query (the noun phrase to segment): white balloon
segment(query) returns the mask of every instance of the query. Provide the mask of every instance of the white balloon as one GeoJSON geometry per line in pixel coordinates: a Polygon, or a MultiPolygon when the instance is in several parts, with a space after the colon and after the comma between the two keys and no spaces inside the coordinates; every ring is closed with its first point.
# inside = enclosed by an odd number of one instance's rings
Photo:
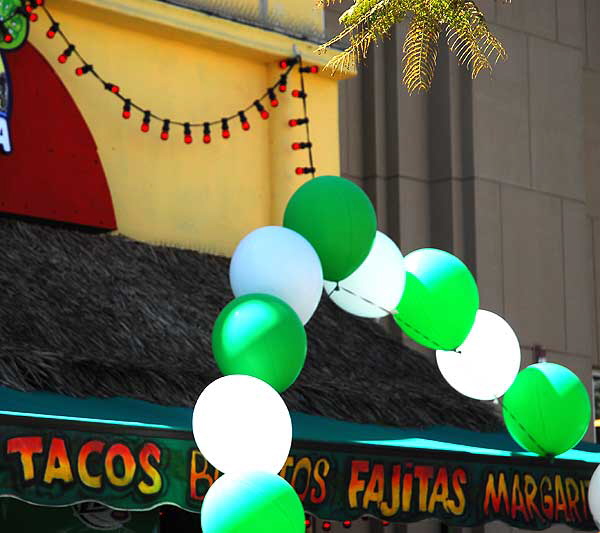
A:
{"type": "Polygon", "coordinates": [[[268,294],[279,298],[287,303],[295,310],[302,322],[306,324],[315,312],[321,298],[323,282],[323,274],[319,257],[310,243],[298,233],[287,228],[276,226],[266,226],[253,231],[240,242],[233,255],[230,266],[230,282],[235,297],[257,293],[268,294]]]}
{"type": "Polygon", "coordinates": [[[336,283],[325,280],[325,290],[335,304],[347,312],[358,316],[370,318],[380,318],[387,315],[387,311],[391,311],[396,308],[401,299],[404,290],[406,275],[404,263],[404,257],[394,242],[382,232],[377,231],[371,251],[360,267],[347,278],[339,282],[340,289],[335,291],[336,283]]]}
{"type": "Polygon", "coordinates": [[[436,351],[437,364],[442,374],[448,383],[459,392],[466,396],[480,400],[493,400],[503,395],[513,383],[519,371],[521,359],[521,354],[519,342],[514,332],[508,323],[501,317],[491,312],[479,309],[476,314],[475,321],[470,333],[457,351],[436,351]]]}
{"type": "Polygon", "coordinates": [[[594,472],[593,476],[591,478],[588,490],[588,501],[590,510],[593,518],[597,525],[600,521],[600,464],[594,472]]]}
{"type": "Polygon", "coordinates": [[[245,472],[258,470],[276,473],[280,472],[289,454],[292,440],[292,425],[290,415],[286,405],[280,395],[269,385],[263,381],[254,377],[245,375],[230,375],[219,378],[207,386],[201,394],[195,406],[192,421],[194,438],[201,453],[214,467],[222,472],[245,472]]]}

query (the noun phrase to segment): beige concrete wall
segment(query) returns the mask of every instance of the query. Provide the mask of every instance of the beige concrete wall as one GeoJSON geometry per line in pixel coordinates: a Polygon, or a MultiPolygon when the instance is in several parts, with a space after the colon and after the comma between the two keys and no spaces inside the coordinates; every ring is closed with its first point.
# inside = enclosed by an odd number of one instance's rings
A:
{"type": "Polygon", "coordinates": [[[506,5],[489,1],[486,7],[492,30],[501,37],[509,54],[509,62],[497,66],[492,76],[483,76],[472,85],[472,96],[475,263],[484,306],[500,311],[514,327],[525,350],[526,364],[532,362],[530,348],[537,343],[548,350],[548,360],[566,365],[577,373],[591,392],[592,368],[599,364],[596,310],[598,289],[594,261],[598,245],[594,243],[595,214],[592,206],[600,201],[600,166],[593,161],[598,148],[593,146],[595,136],[600,139],[599,121],[600,103],[592,97],[594,78],[590,57],[600,57],[600,41],[590,44],[590,32],[600,34],[600,3],[595,0],[537,0],[506,5]]]}
{"type": "MultiPolygon", "coordinates": [[[[371,50],[367,63],[360,69],[360,77],[341,83],[341,166],[343,175],[363,186],[375,204],[381,229],[391,235],[406,253],[424,246],[436,246],[452,252],[465,260],[477,277],[482,307],[502,314],[514,328],[522,344],[523,366],[533,363],[533,345],[540,345],[547,350],[548,360],[565,365],[577,373],[591,392],[593,368],[600,369],[598,333],[600,326],[600,0],[514,0],[510,6],[493,0],[479,0],[493,30],[506,46],[510,59],[474,82],[441,45],[435,83],[429,95],[408,95],[401,83],[401,47],[406,24],[395,28],[392,39],[371,50]]],[[[406,533],[440,533],[443,529],[437,521],[405,525],[406,533]]],[[[344,4],[332,6],[326,14],[326,32],[333,33],[344,4]]],[[[498,522],[477,529],[492,533],[509,533],[512,528],[498,522]]],[[[570,531],[565,525],[551,528],[558,533],[570,531]]],[[[586,439],[593,439],[591,427],[586,439]]]]}

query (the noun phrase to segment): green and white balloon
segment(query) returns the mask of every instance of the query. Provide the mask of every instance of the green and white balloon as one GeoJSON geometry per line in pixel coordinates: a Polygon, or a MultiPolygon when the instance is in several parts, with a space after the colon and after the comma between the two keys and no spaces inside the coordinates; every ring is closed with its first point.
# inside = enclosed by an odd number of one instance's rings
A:
{"type": "Polygon", "coordinates": [[[474,324],[468,336],[456,351],[436,351],[436,358],[439,370],[448,383],[459,392],[466,396],[479,400],[493,400],[502,396],[513,383],[520,369],[521,357],[520,345],[516,335],[508,323],[499,316],[491,312],[478,309],[474,324]]]}
{"type": "Polygon", "coordinates": [[[212,485],[205,496],[201,510],[201,524],[203,533],[305,533],[304,512],[303,506],[294,488],[276,473],[258,472],[228,473],[218,478],[212,485]]]}
{"type": "Polygon", "coordinates": [[[296,191],[289,201],[285,211],[283,225],[299,233],[309,241],[316,251],[320,259],[325,280],[338,281],[346,278],[355,271],[368,256],[374,241],[377,225],[375,210],[366,194],[360,187],[345,179],[335,176],[322,176],[307,182],[296,191]]]}
{"type": "Polygon", "coordinates": [[[600,464],[595,470],[590,481],[588,492],[588,501],[590,510],[595,522],[598,524],[600,521],[600,464]]]}
{"type": "Polygon", "coordinates": [[[307,351],[307,339],[305,330],[299,318],[292,308],[282,300],[266,294],[250,294],[231,301],[222,311],[217,319],[212,334],[212,349],[218,367],[224,375],[240,374],[252,376],[263,380],[279,392],[283,392],[294,383],[304,365],[307,351]]]}
{"type": "Polygon", "coordinates": [[[194,409],[192,422],[194,439],[202,455],[217,469],[225,473],[238,473],[258,470],[277,474],[285,463],[291,449],[292,435],[292,424],[288,409],[280,395],[269,385],[260,379],[243,375],[232,375],[219,378],[207,386],[201,394],[194,409]]]}
{"type": "Polygon", "coordinates": [[[313,247],[304,237],[292,230],[278,226],[267,226],[255,230],[242,239],[234,252],[230,265],[230,282],[235,297],[258,293],[272,295],[284,301],[296,312],[303,324],[308,322],[318,306],[322,294],[323,274],[319,258],[313,247]]]}
{"type": "Polygon", "coordinates": [[[339,290],[335,290],[337,283],[325,281],[325,290],[333,302],[345,311],[354,315],[369,318],[380,318],[386,316],[391,310],[395,309],[402,296],[405,284],[406,274],[404,263],[404,257],[394,242],[382,232],[377,231],[373,245],[369,254],[363,263],[347,278],[339,282],[339,290]]]}
{"type": "Polygon", "coordinates": [[[579,443],[587,431],[591,417],[591,404],[586,388],[576,375],[566,367],[557,364],[546,362],[531,365],[520,372],[515,381],[506,393],[503,400],[503,410],[505,425],[513,438],[522,448],[543,456],[557,456],[571,449],[579,443]]]}
{"type": "Polygon", "coordinates": [[[479,295],[476,283],[471,273],[460,259],[442,250],[427,248],[414,251],[405,257],[406,277],[406,284],[403,295],[394,318],[405,334],[418,343],[435,350],[455,350],[464,342],[472,328],[479,305],[479,295]]]}

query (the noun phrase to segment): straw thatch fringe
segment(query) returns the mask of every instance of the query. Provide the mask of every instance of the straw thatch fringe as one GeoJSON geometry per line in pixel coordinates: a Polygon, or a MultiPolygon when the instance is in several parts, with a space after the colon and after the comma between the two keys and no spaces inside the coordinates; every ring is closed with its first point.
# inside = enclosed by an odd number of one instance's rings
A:
{"type": "MultiPolygon", "coordinates": [[[[0,219],[0,384],[20,390],[46,390],[74,396],[126,396],[167,405],[192,406],[203,388],[220,375],[211,355],[210,334],[219,311],[232,297],[228,281],[228,258],[166,247],[157,247],[114,236],[85,234],[79,231],[0,219]]],[[[432,363],[385,333],[375,322],[350,316],[324,300],[308,326],[309,352],[306,365],[295,385],[283,395],[290,409],[344,420],[408,427],[448,425],[485,431],[499,431],[502,423],[491,405],[466,399],[448,386],[432,363]]]]}

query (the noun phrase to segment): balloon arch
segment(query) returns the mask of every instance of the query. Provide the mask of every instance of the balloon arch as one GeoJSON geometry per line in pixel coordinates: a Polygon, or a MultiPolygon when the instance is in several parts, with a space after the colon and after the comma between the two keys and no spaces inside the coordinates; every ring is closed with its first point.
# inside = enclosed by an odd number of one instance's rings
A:
{"type": "MultiPolygon", "coordinates": [[[[302,504],[293,487],[279,476],[291,447],[292,427],[289,413],[279,394],[292,385],[302,370],[306,357],[307,343],[304,327],[318,307],[323,288],[334,303],[349,313],[373,319],[391,315],[403,332],[417,343],[435,350],[438,367],[447,382],[462,394],[483,401],[497,401],[504,394],[503,413],[507,429],[515,441],[526,450],[551,458],[576,446],[586,433],[591,417],[590,402],[584,385],[569,369],[553,363],[536,363],[519,372],[521,356],[518,338],[506,321],[492,312],[479,309],[479,292],[472,274],[460,259],[440,249],[417,249],[405,257],[391,239],[377,229],[376,213],[365,192],[351,182],[336,176],[324,176],[309,181],[297,190],[287,205],[282,227],[262,227],[245,236],[234,252],[230,268],[230,280],[235,298],[220,313],[211,336],[216,363],[224,375],[203,390],[194,409],[193,431],[196,444],[207,461],[224,473],[209,489],[200,515],[204,533],[280,532],[299,533],[306,531],[302,504]]],[[[590,504],[595,516],[600,516],[600,474],[595,474],[590,487],[590,504]]]]}

